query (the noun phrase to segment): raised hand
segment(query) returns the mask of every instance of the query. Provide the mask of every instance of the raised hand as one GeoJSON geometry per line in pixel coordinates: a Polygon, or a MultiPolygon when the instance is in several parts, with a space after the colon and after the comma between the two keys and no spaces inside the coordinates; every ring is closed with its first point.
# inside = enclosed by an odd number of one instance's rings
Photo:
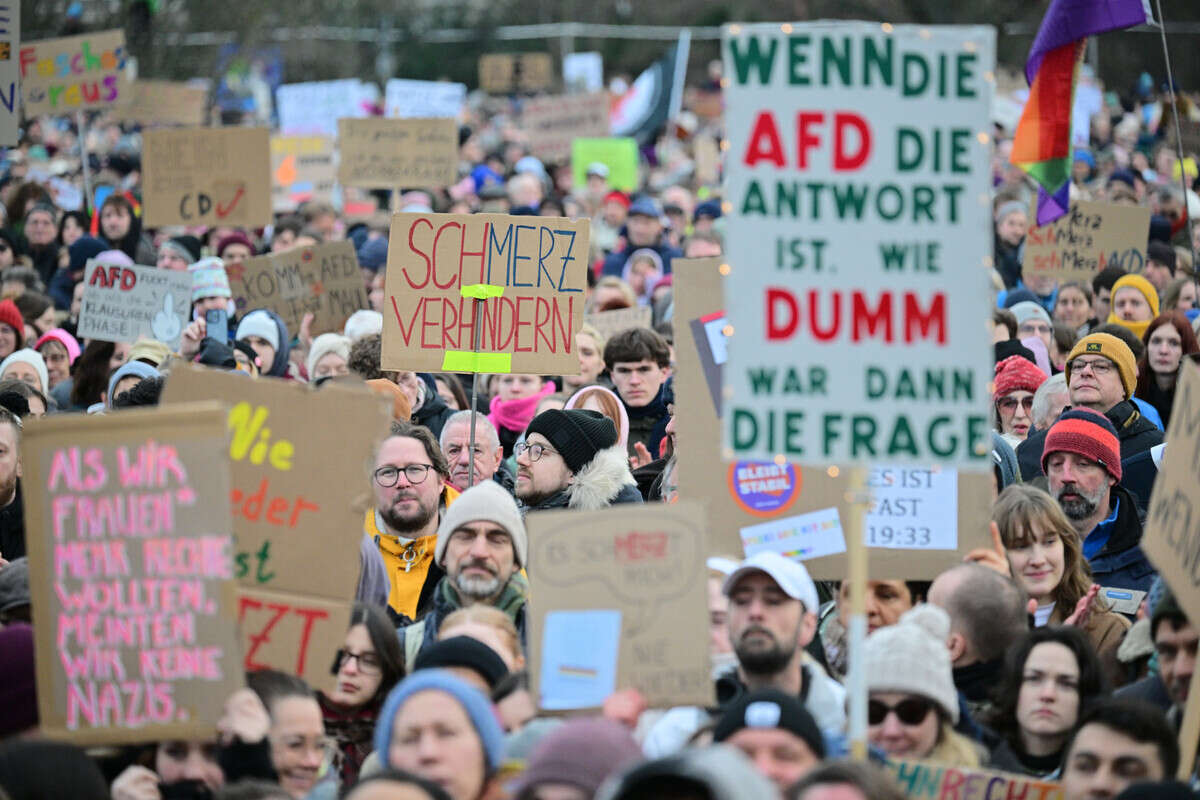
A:
{"type": "Polygon", "coordinates": [[[971,551],[964,557],[964,561],[973,562],[992,569],[1007,577],[1011,577],[1011,570],[1003,543],[996,523],[993,521],[989,523],[992,542],[992,548],[978,548],[971,551]]]}

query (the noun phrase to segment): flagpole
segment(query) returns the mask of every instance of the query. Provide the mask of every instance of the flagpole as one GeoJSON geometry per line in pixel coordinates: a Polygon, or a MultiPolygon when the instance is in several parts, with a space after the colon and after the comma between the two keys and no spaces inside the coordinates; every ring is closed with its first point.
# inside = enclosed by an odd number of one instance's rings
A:
{"type": "Polygon", "coordinates": [[[1181,187],[1183,191],[1182,201],[1183,211],[1187,224],[1185,232],[1192,261],[1193,282],[1196,283],[1198,292],[1200,292],[1200,276],[1196,273],[1200,266],[1197,262],[1197,253],[1191,228],[1195,222],[1188,211],[1188,195],[1187,176],[1180,121],[1180,109],[1176,95],[1172,64],[1169,53],[1165,28],[1165,19],[1162,12],[1161,0],[1155,1],[1167,75],[1167,86],[1171,102],[1173,123],[1176,136],[1176,148],[1180,172],[1181,187]]]}
{"type": "Polygon", "coordinates": [[[87,125],[84,111],[78,109],[76,116],[81,157],[82,173],[84,184],[84,194],[83,211],[90,217],[95,211],[92,191],[90,169],[87,142],[87,125]]]}

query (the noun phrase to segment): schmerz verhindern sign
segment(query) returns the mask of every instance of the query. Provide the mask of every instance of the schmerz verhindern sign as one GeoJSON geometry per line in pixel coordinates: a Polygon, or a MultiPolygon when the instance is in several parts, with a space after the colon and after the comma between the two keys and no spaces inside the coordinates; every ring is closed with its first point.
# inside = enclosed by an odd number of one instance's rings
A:
{"type": "Polygon", "coordinates": [[[983,467],[990,449],[988,407],[992,359],[985,325],[991,248],[989,111],[994,81],[994,30],[986,27],[930,27],[823,22],[726,26],[723,42],[728,138],[724,195],[728,205],[726,295],[731,334],[725,375],[725,456],[822,464],[882,461],[983,467]]]}

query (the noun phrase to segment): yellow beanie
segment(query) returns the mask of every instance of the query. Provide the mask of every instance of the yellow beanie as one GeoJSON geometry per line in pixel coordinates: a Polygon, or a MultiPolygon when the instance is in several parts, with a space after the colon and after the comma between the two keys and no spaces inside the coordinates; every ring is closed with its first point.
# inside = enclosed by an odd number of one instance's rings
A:
{"type": "Polygon", "coordinates": [[[1093,333],[1077,341],[1066,359],[1065,373],[1068,387],[1071,379],[1071,364],[1076,357],[1082,355],[1100,355],[1113,362],[1119,372],[1125,393],[1125,399],[1129,399],[1135,391],[1137,379],[1136,361],[1130,348],[1118,337],[1105,333],[1093,333]]]}
{"type": "Polygon", "coordinates": [[[1138,290],[1145,298],[1152,312],[1150,319],[1143,321],[1131,321],[1119,319],[1113,309],[1105,322],[1118,324],[1130,330],[1140,339],[1144,338],[1145,332],[1152,320],[1159,315],[1159,300],[1157,291],[1149,281],[1140,275],[1132,274],[1126,274],[1116,281],[1111,290],[1110,301],[1115,309],[1115,300],[1118,290],[1122,288],[1133,288],[1138,290]]]}

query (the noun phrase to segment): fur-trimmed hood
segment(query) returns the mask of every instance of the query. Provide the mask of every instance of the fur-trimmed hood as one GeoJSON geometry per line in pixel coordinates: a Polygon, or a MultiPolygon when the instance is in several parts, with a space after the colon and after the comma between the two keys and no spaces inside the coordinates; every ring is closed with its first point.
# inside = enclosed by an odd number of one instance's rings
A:
{"type": "Polygon", "coordinates": [[[568,508],[588,511],[601,509],[616,503],[642,502],[642,497],[638,491],[636,482],[629,468],[629,463],[625,448],[618,444],[612,447],[599,451],[592,460],[575,475],[575,482],[565,490],[568,496],[568,508]]]}

